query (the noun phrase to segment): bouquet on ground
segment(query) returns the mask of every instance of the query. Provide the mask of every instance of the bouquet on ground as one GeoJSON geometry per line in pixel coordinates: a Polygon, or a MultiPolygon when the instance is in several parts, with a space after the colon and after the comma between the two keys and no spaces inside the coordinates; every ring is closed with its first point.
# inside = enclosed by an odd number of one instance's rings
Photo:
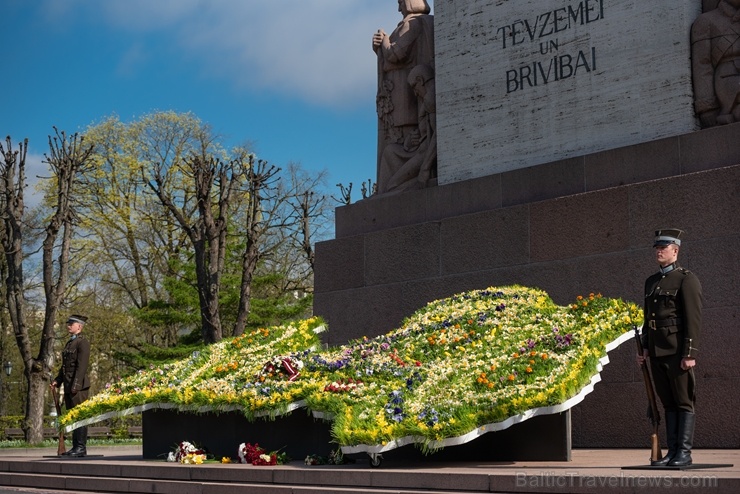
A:
{"type": "Polygon", "coordinates": [[[331,452],[327,458],[317,454],[309,454],[304,460],[304,465],[341,465],[355,462],[355,460],[344,455],[340,447],[331,452]]]}
{"type": "Polygon", "coordinates": [[[207,453],[205,449],[198,447],[192,443],[187,441],[183,441],[176,446],[175,450],[169,453],[167,459],[168,462],[174,462],[184,464],[201,464],[207,460],[207,453]]]}
{"type": "Polygon", "coordinates": [[[240,463],[247,464],[251,464],[257,466],[267,466],[271,465],[284,464],[290,461],[290,459],[286,453],[282,453],[278,451],[267,452],[264,448],[260,447],[258,443],[253,444],[249,443],[240,443],[237,454],[240,463]]]}

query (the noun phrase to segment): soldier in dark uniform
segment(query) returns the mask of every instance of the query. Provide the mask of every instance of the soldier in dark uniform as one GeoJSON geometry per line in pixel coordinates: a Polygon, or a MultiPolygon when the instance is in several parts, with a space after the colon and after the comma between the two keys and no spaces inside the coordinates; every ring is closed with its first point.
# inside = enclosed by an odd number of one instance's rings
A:
{"type": "MultiPolygon", "coordinates": [[[[54,387],[58,387],[64,384],[64,400],[65,406],[68,410],[85,401],[88,397],[90,384],[87,374],[90,352],[90,343],[81,333],[87,317],[78,315],[71,315],[67,321],[67,330],[70,335],[70,339],[66,344],[62,353],[62,364],[57,376],[50,384],[54,387]]],[[[87,427],[81,427],[73,431],[73,448],[62,454],[67,456],[78,457],[86,456],[87,427]]]]}
{"type": "Polygon", "coordinates": [[[664,407],[668,452],[661,460],[650,462],[655,466],[683,466],[692,464],[691,453],[695,422],[694,406],[695,400],[695,381],[693,368],[696,362],[703,299],[700,282],[694,274],[678,265],[677,260],[683,232],[677,229],[657,230],[654,245],[659,271],[648,278],[645,283],[644,324],[642,331],[643,355],[638,355],[638,364],[649,358],[655,389],[664,407]]]}

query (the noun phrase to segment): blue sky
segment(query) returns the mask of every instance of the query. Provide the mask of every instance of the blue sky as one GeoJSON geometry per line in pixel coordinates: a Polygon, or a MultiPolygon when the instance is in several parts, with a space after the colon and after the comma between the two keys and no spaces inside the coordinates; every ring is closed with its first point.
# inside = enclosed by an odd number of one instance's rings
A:
{"type": "Polygon", "coordinates": [[[281,167],[296,161],[309,170],[328,170],[329,193],[340,196],[333,184],[354,182],[353,200],[360,199],[360,183],[375,176],[377,124],[375,111],[376,59],[371,47],[371,34],[380,27],[390,33],[401,18],[396,0],[2,0],[2,78],[0,82],[0,137],[11,135],[14,145],[29,137],[29,180],[47,169],[42,162],[54,126],[71,134],[114,114],[126,122],[157,110],[191,111],[224,137],[228,146],[248,143],[257,156],[281,167]]]}

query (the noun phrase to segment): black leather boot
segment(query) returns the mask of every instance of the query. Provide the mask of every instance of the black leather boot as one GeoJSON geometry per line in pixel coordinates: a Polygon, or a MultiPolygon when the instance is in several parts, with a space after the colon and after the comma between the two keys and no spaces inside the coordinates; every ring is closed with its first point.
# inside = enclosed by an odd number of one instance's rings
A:
{"type": "Polygon", "coordinates": [[[678,417],[679,426],[678,433],[678,450],[675,456],[668,464],[670,466],[687,466],[692,464],[691,452],[693,444],[693,440],[695,425],[695,414],[691,412],[680,411],[678,417]]]}
{"type": "Polygon", "coordinates": [[[678,445],[678,412],[674,411],[666,411],[665,415],[666,437],[668,449],[667,454],[659,460],[655,461],[651,461],[651,466],[667,466],[677,453],[678,445]]]}
{"type": "Polygon", "coordinates": [[[86,457],[86,451],[87,427],[81,427],[74,430],[73,433],[73,448],[68,452],[67,456],[74,457],[86,457]]]}

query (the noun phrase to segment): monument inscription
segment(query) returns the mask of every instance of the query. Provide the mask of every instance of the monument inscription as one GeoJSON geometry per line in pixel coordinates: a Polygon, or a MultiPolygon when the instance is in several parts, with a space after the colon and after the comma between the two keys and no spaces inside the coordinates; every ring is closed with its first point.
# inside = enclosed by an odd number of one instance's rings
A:
{"type": "Polygon", "coordinates": [[[569,0],[452,0],[435,4],[438,171],[439,185],[685,133],[699,129],[693,106],[690,33],[692,23],[701,12],[701,1],[569,0]]]}
{"type": "Polygon", "coordinates": [[[531,22],[527,19],[519,19],[510,24],[499,27],[497,32],[502,44],[501,49],[529,43],[539,46],[539,51],[532,51],[533,56],[554,54],[554,56],[522,65],[517,69],[506,70],[506,89],[508,93],[569,78],[577,75],[579,71],[588,73],[596,68],[596,47],[591,47],[590,53],[580,49],[577,54],[559,53],[560,41],[557,36],[580,25],[589,24],[604,18],[603,0],[586,0],[573,5],[540,13],[531,22]]]}

